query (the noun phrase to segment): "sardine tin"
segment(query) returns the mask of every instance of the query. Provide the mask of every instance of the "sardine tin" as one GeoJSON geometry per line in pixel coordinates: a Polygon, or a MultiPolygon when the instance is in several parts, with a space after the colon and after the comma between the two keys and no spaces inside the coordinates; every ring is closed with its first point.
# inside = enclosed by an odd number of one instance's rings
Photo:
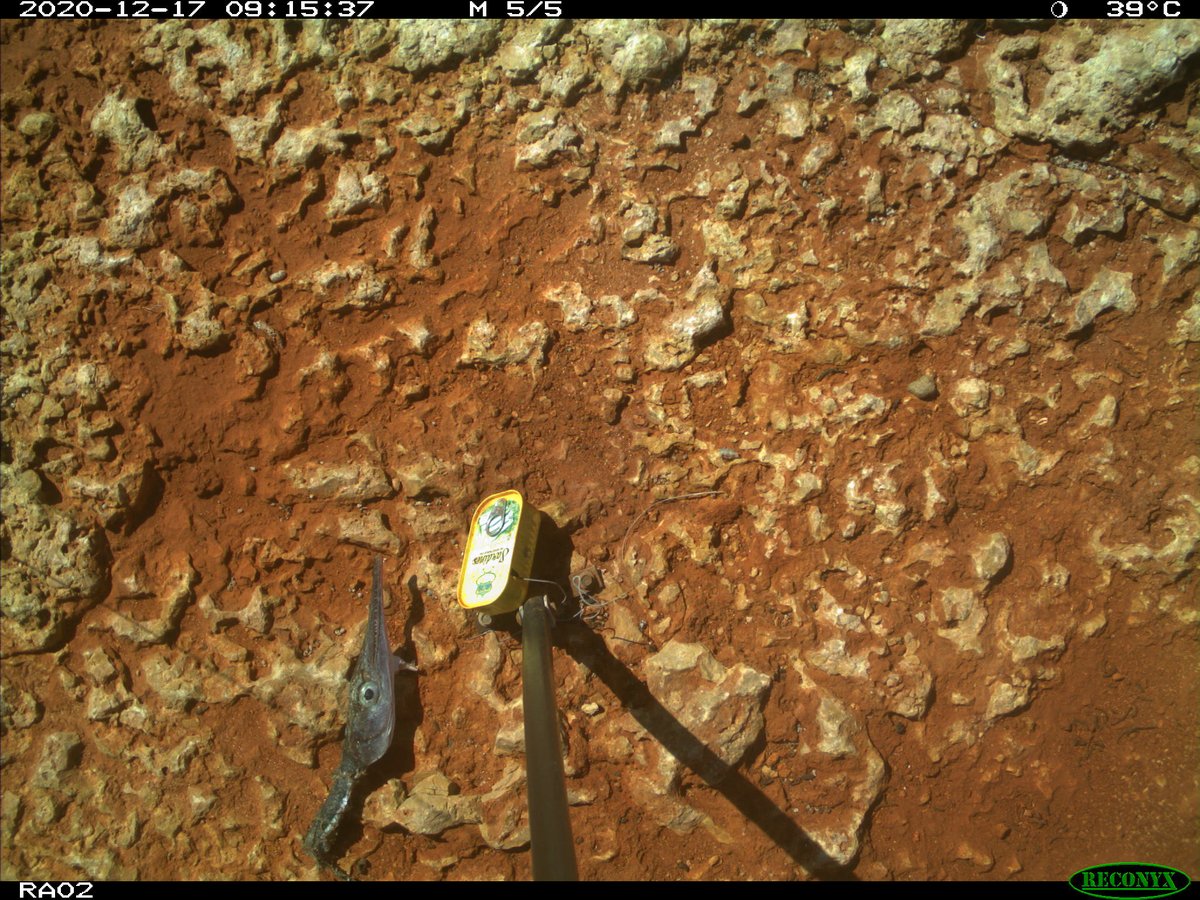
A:
{"type": "Polygon", "coordinates": [[[473,516],[459,579],[457,596],[461,607],[497,614],[513,611],[525,600],[528,586],[525,580],[531,574],[541,514],[536,508],[527,507],[520,491],[508,490],[488,496],[479,506],[473,516]]]}

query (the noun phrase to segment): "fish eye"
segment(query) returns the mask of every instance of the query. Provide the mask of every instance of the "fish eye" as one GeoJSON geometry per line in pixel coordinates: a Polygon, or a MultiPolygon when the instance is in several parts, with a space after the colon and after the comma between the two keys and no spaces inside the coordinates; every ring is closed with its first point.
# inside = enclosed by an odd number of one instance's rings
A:
{"type": "Polygon", "coordinates": [[[362,685],[359,690],[359,697],[361,701],[368,703],[374,702],[379,697],[379,690],[376,684],[372,682],[367,682],[362,685]]]}

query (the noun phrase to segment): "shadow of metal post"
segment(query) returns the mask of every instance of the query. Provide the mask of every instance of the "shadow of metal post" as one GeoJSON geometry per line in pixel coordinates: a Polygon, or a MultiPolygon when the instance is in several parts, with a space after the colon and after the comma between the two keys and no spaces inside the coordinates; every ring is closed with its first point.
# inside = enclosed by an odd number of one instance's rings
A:
{"type": "Polygon", "coordinates": [[[833,859],[767,796],[740,773],[730,768],[657,700],[642,681],[612,654],[600,636],[583,626],[571,629],[567,648],[578,661],[594,673],[613,693],[636,720],[675,757],[728,800],[743,816],[757,827],[799,865],[817,877],[830,880],[857,880],[848,866],[842,866],[833,859]],[[724,776],[713,779],[710,773],[724,771],[724,776]]]}

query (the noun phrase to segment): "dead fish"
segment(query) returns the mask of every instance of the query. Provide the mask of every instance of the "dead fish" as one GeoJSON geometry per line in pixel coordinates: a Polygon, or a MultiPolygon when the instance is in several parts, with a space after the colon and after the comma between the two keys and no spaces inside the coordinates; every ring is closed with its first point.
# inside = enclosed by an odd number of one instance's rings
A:
{"type": "Polygon", "coordinates": [[[350,692],[341,761],[334,774],[330,792],[303,840],[305,850],[342,880],[350,880],[350,876],[336,865],[333,849],[338,830],[348,808],[353,790],[370,766],[382,758],[390,746],[395,724],[394,674],[402,668],[411,671],[418,671],[416,666],[391,653],[383,616],[382,557],[376,557],[374,563],[372,589],[363,647],[350,679],[350,692]]]}

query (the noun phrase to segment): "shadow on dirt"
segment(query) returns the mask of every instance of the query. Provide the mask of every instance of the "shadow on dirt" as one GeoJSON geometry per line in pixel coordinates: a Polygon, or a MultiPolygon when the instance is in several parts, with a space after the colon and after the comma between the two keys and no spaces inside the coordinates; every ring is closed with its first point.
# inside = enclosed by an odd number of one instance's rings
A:
{"type": "Polygon", "coordinates": [[[819,878],[833,880],[857,880],[848,867],[841,866],[831,858],[787,815],[739,772],[728,769],[716,754],[684,727],[682,723],[653,696],[646,685],[611,653],[601,637],[584,626],[571,627],[566,648],[576,660],[595,674],[616,696],[635,719],[675,757],[728,800],[736,809],[801,866],[819,878]]]}
{"type": "MultiPolygon", "coordinates": [[[[574,618],[578,608],[569,603],[558,611],[560,625],[554,633],[554,642],[591,671],[607,686],[636,720],[675,757],[729,801],[736,809],[801,866],[819,879],[857,881],[849,866],[839,865],[778,806],[740,773],[730,768],[656,699],[641,679],[612,654],[601,636],[574,618]]],[[[568,532],[553,522],[549,516],[543,516],[533,570],[543,579],[551,580],[569,597],[569,593],[562,586],[570,583],[569,567],[573,546],[568,532]]],[[[546,591],[553,602],[556,591],[546,591]]]]}

